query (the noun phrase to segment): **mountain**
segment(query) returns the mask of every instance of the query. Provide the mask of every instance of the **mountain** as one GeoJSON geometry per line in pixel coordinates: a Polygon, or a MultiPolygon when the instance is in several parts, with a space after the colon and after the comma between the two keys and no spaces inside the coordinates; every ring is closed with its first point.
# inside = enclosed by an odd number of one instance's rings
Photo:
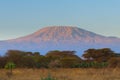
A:
{"type": "Polygon", "coordinates": [[[83,29],[77,27],[67,26],[53,26],[49,27],[46,27],[41,29],[36,32],[24,37],[22,37],[15,39],[8,40],[2,41],[0,41],[0,52],[2,52],[1,54],[8,50],[12,50],[11,49],[15,50],[32,51],[38,51],[42,53],[40,54],[43,54],[49,51],[54,50],[73,50],[77,51],[77,54],[80,55],[86,50],[89,48],[106,48],[104,47],[110,48],[118,52],[120,51],[118,48],[120,47],[120,39],[115,37],[108,37],[97,34],[83,29]]]}

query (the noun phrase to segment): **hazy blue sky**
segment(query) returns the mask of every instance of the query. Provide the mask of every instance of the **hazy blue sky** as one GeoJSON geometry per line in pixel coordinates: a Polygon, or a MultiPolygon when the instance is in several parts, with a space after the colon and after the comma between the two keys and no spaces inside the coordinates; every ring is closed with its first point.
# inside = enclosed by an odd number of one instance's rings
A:
{"type": "Polygon", "coordinates": [[[81,28],[86,29],[90,31],[96,32],[96,33],[108,36],[115,36],[120,37],[120,0],[0,0],[0,40],[15,38],[26,35],[32,33],[41,28],[46,26],[59,25],[64,25],[77,26],[81,28]]]}

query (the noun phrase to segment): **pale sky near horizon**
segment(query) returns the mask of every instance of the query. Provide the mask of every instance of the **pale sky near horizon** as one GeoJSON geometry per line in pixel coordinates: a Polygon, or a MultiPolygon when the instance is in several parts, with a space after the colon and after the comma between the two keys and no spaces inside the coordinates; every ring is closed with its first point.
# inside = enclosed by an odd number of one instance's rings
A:
{"type": "Polygon", "coordinates": [[[0,40],[5,40],[9,39],[16,38],[30,34],[44,27],[49,26],[59,25],[66,26],[76,26],[102,35],[109,36],[115,36],[120,38],[120,0],[0,0],[0,40]]]}

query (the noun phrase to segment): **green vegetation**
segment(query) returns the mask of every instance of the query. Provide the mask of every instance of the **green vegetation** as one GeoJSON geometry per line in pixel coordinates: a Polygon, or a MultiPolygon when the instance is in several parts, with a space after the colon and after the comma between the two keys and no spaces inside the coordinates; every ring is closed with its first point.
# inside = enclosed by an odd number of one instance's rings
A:
{"type": "Polygon", "coordinates": [[[50,73],[49,73],[47,77],[43,78],[42,76],[41,80],[58,80],[56,78],[52,77],[50,73]]]}
{"type": "Polygon", "coordinates": [[[15,64],[13,62],[9,62],[5,65],[5,69],[10,69],[11,73],[13,68],[14,69],[15,68],[15,64]]]}
{"type": "Polygon", "coordinates": [[[38,52],[27,52],[16,50],[9,50],[5,55],[5,56],[0,57],[0,68],[5,68],[3,67],[10,69],[12,72],[12,70],[14,67],[19,68],[34,68],[32,69],[39,68],[97,68],[114,67],[120,67],[120,58],[119,54],[114,53],[111,49],[107,48],[102,48],[104,49],[90,49],[86,50],[82,56],[83,57],[82,60],[79,56],[75,55],[75,51],[59,51],[57,50],[53,51],[49,51],[49,52],[45,54],[47,55],[42,55],[38,52]]]}
{"type": "Polygon", "coordinates": [[[6,69],[10,70],[5,74],[9,77],[11,77],[13,74],[13,69],[15,68],[15,64],[13,62],[9,62],[5,65],[5,69],[6,69]]]}

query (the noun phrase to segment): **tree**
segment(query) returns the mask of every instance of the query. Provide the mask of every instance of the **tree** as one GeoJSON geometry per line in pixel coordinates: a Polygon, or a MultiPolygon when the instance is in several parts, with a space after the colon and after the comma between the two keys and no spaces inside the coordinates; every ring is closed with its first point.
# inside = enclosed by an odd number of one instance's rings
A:
{"type": "Polygon", "coordinates": [[[60,65],[60,61],[58,60],[53,60],[55,61],[51,61],[48,65],[49,68],[58,68],[62,65],[60,65]]]}
{"type": "Polygon", "coordinates": [[[84,54],[82,55],[85,59],[89,60],[93,60],[99,62],[104,62],[108,61],[111,57],[115,56],[115,54],[111,49],[107,48],[104,48],[100,49],[90,49],[86,50],[84,54]]]}
{"type": "Polygon", "coordinates": [[[58,66],[65,67],[74,67],[81,61],[80,56],[79,58],[76,54],[75,56],[75,51],[51,51],[47,53],[46,56],[46,57],[50,59],[50,60],[49,66],[60,67],[58,66]]]}
{"type": "Polygon", "coordinates": [[[56,59],[60,59],[66,57],[74,57],[79,59],[81,58],[74,54],[77,52],[73,51],[59,51],[55,50],[57,51],[51,51],[46,54],[46,57],[50,57],[56,59]]]}
{"type": "Polygon", "coordinates": [[[16,65],[12,62],[8,62],[5,66],[5,69],[9,69],[10,70],[7,74],[9,78],[13,73],[13,69],[14,69],[16,65]]]}
{"type": "Polygon", "coordinates": [[[61,66],[67,68],[75,68],[80,62],[80,60],[72,57],[64,57],[66,58],[62,58],[60,61],[61,66]]]}
{"type": "Polygon", "coordinates": [[[113,57],[108,61],[109,63],[109,67],[115,67],[113,68],[117,67],[120,67],[120,57],[113,57]]]}
{"type": "Polygon", "coordinates": [[[4,68],[5,64],[6,66],[7,58],[6,57],[0,57],[0,68],[4,68]]]}
{"type": "Polygon", "coordinates": [[[94,56],[94,53],[96,53],[96,49],[89,49],[83,52],[85,53],[82,55],[85,59],[89,60],[93,60],[94,56]]]}
{"type": "Polygon", "coordinates": [[[33,55],[36,56],[40,56],[40,53],[38,52],[34,52],[33,55]]]}
{"type": "Polygon", "coordinates": [[[33,53],[31,52],[26,52],[26,54],[25,52],[26,56],[33,56],[33,53]]]}
{"type": "Polygon", "coordinates": [[[33,58],[33,56],[24,56],[22,62],[21,66],[25,68],[35,68],[35,62],[33,58]]]}
{"type": "Polygon", "coordinates": [[[21,67],[24,59],[22,59],[26,56],[27,56],[26,52],[17,50],[8,50],[6,54],[5,55],[6,59],[7,57],[7,62],[12,62],[16,64],[16,67],[21,67]]]}

